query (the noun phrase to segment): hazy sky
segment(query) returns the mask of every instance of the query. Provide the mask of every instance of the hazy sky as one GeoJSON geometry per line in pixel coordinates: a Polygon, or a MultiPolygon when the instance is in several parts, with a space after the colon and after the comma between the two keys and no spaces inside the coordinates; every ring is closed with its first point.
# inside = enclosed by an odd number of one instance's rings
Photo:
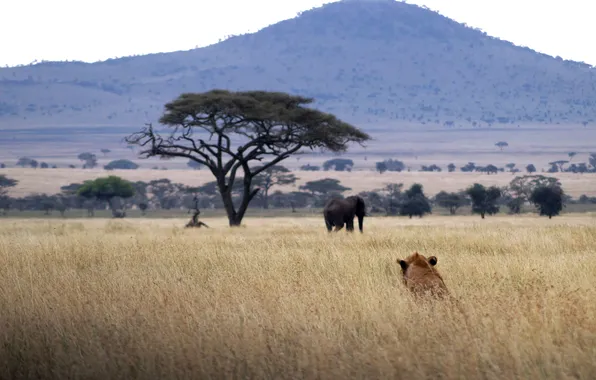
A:
{"type": "MultiPolygon", "coordinates": [[[[224,36],[256,31],[263,27],[295,16],[298,12],[330,2],[323,0],[135,0],[2,0],[0,4],[0,65],[26,64],[36,60],[80,60],[89,62],[128,55],[189,49],[214,43],[224,36]]],[[[456,20],[481,29],[491,35],[552,55],[596,65],[596,51],[592,44],[592,36],[596,35],[596,25],[592,22],[596,3],[592,0],[408,0],[408,2],[426,6],[456,20]]]]}

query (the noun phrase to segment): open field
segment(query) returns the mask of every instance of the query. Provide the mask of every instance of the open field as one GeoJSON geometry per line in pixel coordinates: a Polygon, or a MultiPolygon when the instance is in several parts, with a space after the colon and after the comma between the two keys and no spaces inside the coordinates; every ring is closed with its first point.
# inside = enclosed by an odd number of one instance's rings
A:
{"type": "MultiPolygon", "coordinates": [[[[298,171],[294,172],[299,179],[295,187],[291,186],[281,186],[272,188],[284,191],[297,191],[299,186],[309,181],[330,177],[339,179],[342,185],[351,188],[346,194],[379,189],[390,183],[403,183],[405,188],[416,182],[423,184],[427,196],[431,196],[442,190],[449,191],[457,191],[468,187],[476,182],[489,186],[492,185],[505,186],[516,176],[511,173],[501,173],[489,175],[479,173],[447,172],[386,172],[382,174],[372,171],[361,171],[355,170],[351,172],[321,171],[316,172],[308,171],[298,171]]],[[[175,182],[191,186],[197,186],[214,180],[213,175],[207,170],[194,171],[188,170],[169,170],[165,171],[147,169],[106,171],[101,169],[33,169],[8,168],[0,169],[0,173],[19,181],[18,185],[10,190],[10,196],[21,196],[37,192],[51,194],[60,192],[60,187],[75,182],[80,183],[86,180],[109,175],[116,175],[131,181],[149,181],[163,178],[167,178],[175,182]]],[[[555,173],[551,175],[559,178],[566,193],[574,197],[578,197],[583,194],[596,197],[596,174],[555,173]]]]}
{"type": "MultiPolygon", "coordinates": [[[[360,126],[372,136],[373,140],[366,143],[366,149],[353,144],[342,157],[353,159],[356,169],[373,169],[375,162],[390,158],[399,159],[414,170],[418,170],[421,165],[437,164],[445,170],[447,165],[452,162],[459,167],[471,161],[479,165],[493,164],[502,167],[508,163],[515,163],[519,169],[533,163],[539,170],[549,168],[548,162],[568,159],[567,152],[578,152],[572,162],[587,162],[588,154],[594,149],[591,143],[596,137],[596,128],[576,125],[548,125],[522,124],[519,128],[515,126],[498,126],[478,128],[463,127],[451,128],[409,123],[405,125],[396,122],[387,124],[360,126]],[[501,151],[493,145],[498,141],[507,141],[510,146],[501,151]]],[[[10,167],[15,165],[19,157],[25,156],[63,168],[71,164],[81,167],[81,162],[76,157],[83,152],[91,152],[96,154],[102,167],[112,160],[125,158],[134,161],[143,168],[164,167],[168,169],[186,169],[186,159],[162,160],[156,159],[140,160],[135,152],[127,149],[122,140],[125,136],[138,130],[143,125],[140,121],[138,127],[111,127],[101,126],[82,128],[56,127],[40,128],[0,129],[0,162],[10,167]],[[112,151],[106,157],[99,151],[106,147],[112,151]]],[[[318,165],[335,156],[327,154],[311,154],[302,157],[300,162],[293,157],[282,163],[289,168],[295,169],[304,164],[318,165]]]]}
{"type": "Polygon", "coordinates": [[[533,216],[503,217],[432,217],[421,219],[367,218],[364,234],[327,234],[319,218],[245,219],[245,228],[229,229],[224,218],[210,220],[211,230],[181,230],[184,219],[60,221],[3,219],[0,224],[0,378],[99,379],[202,378],[288,378],[349,379],[372,378],[418,379],[427,378],[456,379],[592,379],[596,377],[596,222],[594,214],[560,216],[552,220],[533,216]],[[437,267],[459,304],[444,302],[416,303],[402,286],[397,260],[415,251],[439,257],[437,267]]]}

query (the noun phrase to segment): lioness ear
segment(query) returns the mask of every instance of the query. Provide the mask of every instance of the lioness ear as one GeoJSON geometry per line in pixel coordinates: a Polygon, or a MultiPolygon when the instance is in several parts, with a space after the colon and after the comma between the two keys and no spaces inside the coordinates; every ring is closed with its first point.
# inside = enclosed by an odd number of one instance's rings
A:
{"type": "Polygon", "coordinates": [[[400,268],[401,267],[403,271],[407,270],[408,266],[407,262],[405,260],[401,260],[399,259],[396,261],[400,264],[400,268]]]}
{"type": "Polygon", "coordinates": [[[430,258],[429,256],[428,262],[429,262],[431,266],[435,266],[436,265],[438,260],[436,256],[431,256],[430,258]]]}

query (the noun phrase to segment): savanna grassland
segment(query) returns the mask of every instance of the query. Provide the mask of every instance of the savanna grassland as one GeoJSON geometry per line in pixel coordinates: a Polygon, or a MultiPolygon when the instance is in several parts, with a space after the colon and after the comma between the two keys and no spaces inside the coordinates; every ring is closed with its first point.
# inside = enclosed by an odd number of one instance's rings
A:
{"type": "MultiPolygon", "coordinates": [[[[382,174],[371,170],[346,172],[330,171],[305,171],[297,170],[292,172],[298,177],[295,185],[274,186],[273,190],[280,190],[284,192],[298,191],[299,187],[307,182],[327,178],[339,179],[342,185],[350,188],[346,195],[383,188],[390,183],[403,183],[406,189],[414,183],[423,184],[426,194],[432,196],[442,190],[449,191],[463,190],[477,182],[487,186],[506,186],[516,177],[528,173],[501,173],[489,175],[476,172],[386,172],[382,174]]],[[[155,170],[147,169],[106,171],[101,169],[38,169],[4,168],[0,173],[19,181],[17,186],[8,189],[11,196],[23,196],[34,193],[42,193],[51,194],[60,193],[60,187],[114,174],[129,181],[149,181],[164,178],[189,186],[199,186],[215,180],[212,174],[209,170],[192,171],[188,170],[155,170]]],[[[576,198],[582,195],[596,196],[596,174],[564,173],[535,173],[556,177],[561,183],[566,193],[576,198]]]]}
{"type": "Polygon", "coordinates": [[[169,378],[282,378],[356,379],[360,378],[587,379],[596,377],[596,220],[593,214],[572,214],[549,219],[533,216],[477,217],[467,216],[412,219],[372,217],[365,220],[365,234],[327,234],[321,217],[309,218],[245,219],[243,228],[229,229],[225,218],[209,219],[210,229],[182,230],[185,220],[168,219],[63,221],[4,219],[0,221],[0,378],[164,379],[169,378]],[[402,286],[397,260],[415,251],[439,257],[437,267],[458,302],[416,302],[402,286]]]}

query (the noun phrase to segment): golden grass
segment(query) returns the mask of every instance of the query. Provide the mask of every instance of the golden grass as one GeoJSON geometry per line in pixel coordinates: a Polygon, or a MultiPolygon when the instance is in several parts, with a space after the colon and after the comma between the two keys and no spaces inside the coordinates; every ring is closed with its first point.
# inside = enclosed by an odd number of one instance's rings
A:
{"type": "Polygon", "coordinates": [[[377,378],[508,379],[587,379],[596,377],[596,219],[591,215],[548,218],[528,217],[432,217],[423,219],[367,218],[364,234],[327,234],[321,218],[246,219],[246,228],[228,229],[224,219],[209,220],[213,229],[187,230],[180,228],[187,220],[127,220],[57,221],[4,219],[0,224],[0,378],[166,379],[171,378],[298,378],[339,379],[377,378]],[[415,251],[439,257],[438,267],[460,307],[448,302],[416,303],[403,288],[396,259],[415,251]]]}
{"type": "MultiPolygon", "coordinates": [[[[505,186],[516,176],[511,173],[500,173],[493,175],[457,172],[452,173],[446,172],[433,173],[429,172],[388,172],[381,174],[370,170],[348,172],[322,171],[317,172],[307,171],[293,171],[299,179],[296,186],[285,186],[272,188],[273,190],[290,191],[297,191],[299,186],[309,181],[325,178],[335,178],[340,180],[341,184],[353,189],[347,193],[354,193],[382,188],[388,183],[403,183],[406,188],[416,182],[421,183],[428,195],[433,195],[442,190],[449,191],[456,191],[464,189],[477,182],[488,186],[492,185],[505,186]]],[[[165,171],[147,169],[106,171],[101,169],[86,170],[82,169],[33,169],[8,168],[0,170],[0,173],[18,180],[19,184],[11,190],[10,194],[14,196],[21,196],[33,193],[60,193],[60,187],[75,182],[81,183],[86,180],[109,175],[116,175],[131,181],[148,181],[164,178],[168,178],[174,182],[180,183],[191,186],[198,186],[214,180],[213,175],[207,170],[196,171],[186,170],[169,170],[165,171]]],[[[564,189],[570,196],[577,197],[584,194],[596,197],[596,175],[590,174],[557,173],[552,175],[543,173],[560,179],[564,189]]]]}

